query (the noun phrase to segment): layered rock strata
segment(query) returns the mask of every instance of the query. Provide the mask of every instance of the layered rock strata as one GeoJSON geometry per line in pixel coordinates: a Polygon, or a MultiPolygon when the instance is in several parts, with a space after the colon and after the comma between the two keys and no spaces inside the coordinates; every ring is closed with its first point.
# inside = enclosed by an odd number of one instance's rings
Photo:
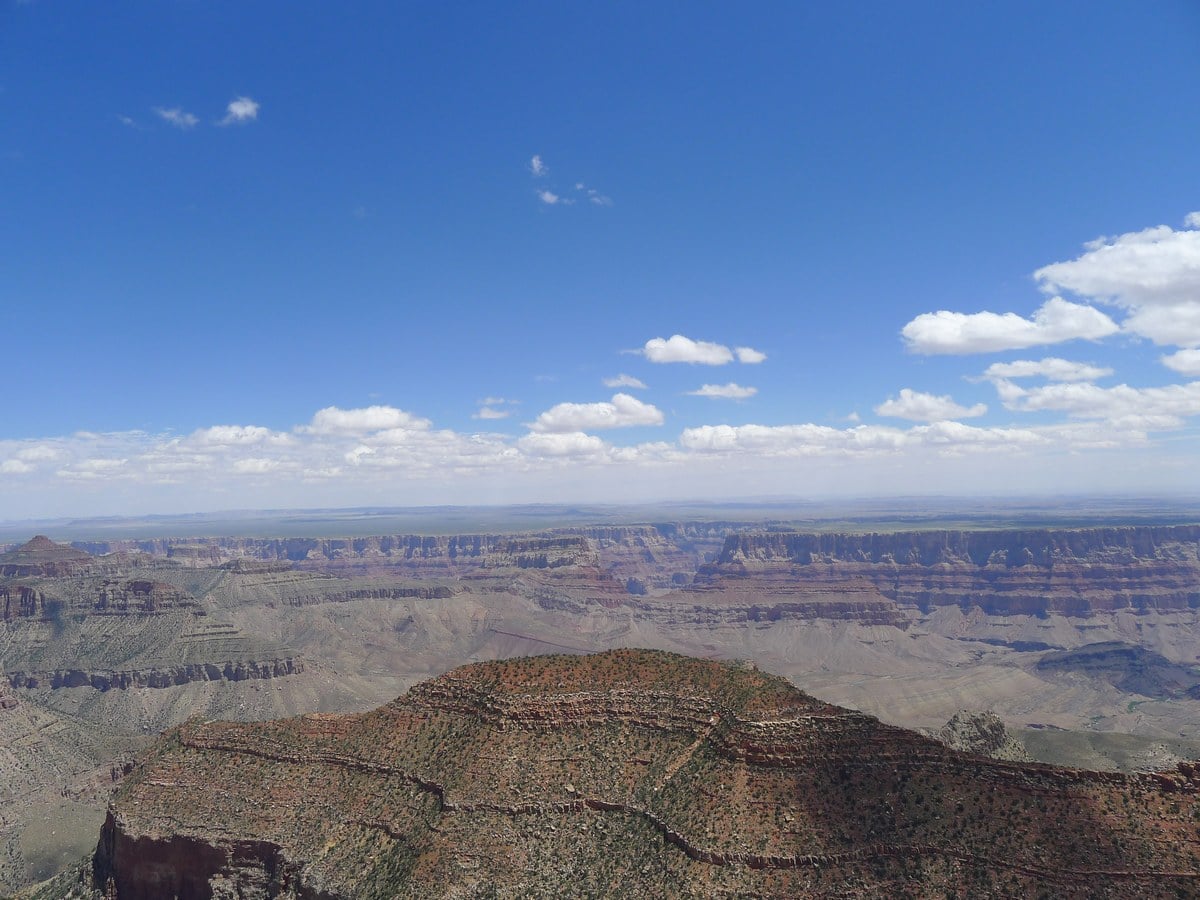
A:
{"type": "MultiPolygon", "coordinates": [[[[870,608],[882,599],[893,606],[926,611],[939,606],[978,607],[988,615],[1090,615],[1121,610],[1144,611],[1187,610],[1200,606],[1200,526],[1129,527],[1072,530],[990,531],[939,531],[880,534],[807,534],[795,533],[737,534],[729,536],[718,560],[702,567],[688,592],[698,597],[752,588],[776,603],[811,594],[843,597],[826,609],[833,618],[840,615],[838,604],[857,597],[870,608]]],[[[861,618],[855,610],[846,610],[843,617],[861,618]]]]}
{"type": "Polygon", "coordinates": [[[590,657],[540,657],[468,666],[417,687],[385,708],[353,716],[314,715],[260,724],[189,723],[168,733],[131,773],[111,807],[94,857],[95,886],[109,898],[193,897],[370,898],[374,897],[745,894],[807,897],[904,891],[921,896],[954,892],[1019,897],[1041,889],[1065,897],[1173,896],[1200,891],[1200,846],[1195,837],[1200,775],[1192,765],[1164,775],[1127,776],[996,761],[955,751],[933,740],[815,700],[780,679],[747,669],[649,651],[614,651],[590,657]]]}
{"type": "Polygon", "coordinates": [[[301,673],[305,668],[302,659],[295,657],[288,658],[201,663],[139,669],[93,671],[75,668],[44,671],[15,671],[4,673],[2,677],[10,687],[21,689],[90,687],[102,691],[136,688],[164,688],[205,681],[241,681],[278,678],[301,673]]]}

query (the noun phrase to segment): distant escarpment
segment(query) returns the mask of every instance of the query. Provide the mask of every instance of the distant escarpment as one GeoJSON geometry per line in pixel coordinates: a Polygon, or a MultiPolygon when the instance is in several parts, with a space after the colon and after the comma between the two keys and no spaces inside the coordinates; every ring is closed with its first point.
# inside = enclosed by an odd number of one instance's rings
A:
{"type": "Polygon", "coordinates": [[[134,688],[164,688],[205,681],[238,681],[277,678],[304,672],[304,662],[297,656],[277,659],[230,661],[219,663],[199,663],[125,670],[111,670],[95,671],[80,669],[59,669],[47,671],[14,671],[2,674],[9,687],[23,689],[88,687],[103,691],[134,688]]]}
{"type": "Polygon", "coordinates": [[[144,553],[193,566],[222,565],[240,571],[263,571],[254,565],[268,563],[336,571],[340,568],[403,570],[417,576],[460,575],[481,569],[518,568],[550,569],[573,565],[599,566],[621,582],[635,577],[651,587],[676,587],[689,582],[698,565],[716,558],[727,533],[746,526],[733,523],[669,523],[620,526],[586,526],[529,534],[393,535],[351,538],[183,538],[79,542],[74,547],[93,554],[144,553]]]}
{"type": "Polygon", "coordinates": [[[354,538],[170,538],[140,541],[81,542],[74,546],[91,552],[102,553],[138,551],[161,557],[203,565],[219,564],[242,559],[289,562],[299,566],[316,563],[323,569],[336,569],[338,563],[348,566],[370,564],[443,574],[455,574],[483,567],[553,568],[597,560],[586,538],[576,535],[474,535],[390,535],[354,538]]]}
{"type": "Polygon", "coordinates": [[[94,888],[113,900],[147,900],[160,897],[348,898],[487,896],[823,896],[934,895],[1105,897],[1194,895],[1200,887],[1200,845],[1193,839],[1200,806],[1200,771],[1186,763],[1173,773],[1127,776],[990,760],[809,697],[783,680],[748,668],[656,652],[625,650],[586,656],[550,656],[471,665],[424,684],[373,713],[317,716],[251,724],[190,722],[167,733],[128,776],[110,808],[94,857],[94,888]]]}
{"type": "Polygon", "coordinates": [[[820,594],[882,598],[897,606],[927,611],[940,606],[978,607],[990,615],[1088,615],[1119,610],[1182,610],[1200,607],[1200,526],[1135,526],[1071,530],[955,531],[904,532],[885,534],[832,534],[770,533],[729,535],[717,561],[702,567],[690,592],[699,595],[752,589],[775,600],[796,595],[820,594]]]}

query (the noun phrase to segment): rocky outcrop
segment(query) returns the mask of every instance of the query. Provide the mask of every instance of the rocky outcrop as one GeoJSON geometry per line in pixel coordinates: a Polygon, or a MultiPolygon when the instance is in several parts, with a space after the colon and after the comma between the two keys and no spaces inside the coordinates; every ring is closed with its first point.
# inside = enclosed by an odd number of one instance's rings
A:
{"type": "Polygon", "coordinates": [[[62,601],[47,595],[45,591],[33,585],[16,582],[5,584],[0,582],[0,620],[11,621],[20,618],[51,618],[66,605],[62,601]]]}
{"type": "Polygon", "coordinates": [[[690,591],[701,594],[750,588],[771,595],[818,593],[862,594],[885,598],[896,605],[926,611],[939,606],[977,607],[991,615],[1090,615],[1101,612],[1193,609],[1200,606],[1200,526],[1129,527],[1069,530],[908,532],[885,534],[810,534],[792,533],[738,534],[729,536],[717,562],[702,567],[690,591]]]}
{"type": "Polygon", "coordinates": [[[955,750],[1002,760],[1030,762],[1030,757],[1024,746],[1008,732],[1003,722],[995,713],[988,711],[980,712],[960,709],[934,736],[940,741],[955,750]]]}
{"type": "Polygon", "coordinates": [[[973,884],[989,896],[1172,896],[1200,889],[1200,846],[1189,840],[1200,805],[1200,770],[1188,764],[1175,772],[1130,776],[990,760],[813,699],[781,680],[749,669],[646,651],[615,651],[588,657],[540,657],[468,666],[422,685],[378,711],[350,716],[310,715],[291,720],[251,724],[190,722],[168,733],[128,777],[111,807],[94,859],[96,886],[114,900],[175,896],[371,898],[473,895],[759,895],[782,896],[877,895],[901,885],[915,896],[941,895],[973,884]]]}
{"type": "Polygon", "coordinates": [[[48,671],[14,671],[5,673],[4,678],[10,687],[20,689],[90,687],[100,691],[135,688],[165,688],[194,682],[217,681],[238,681],[277,678],[304,672],[304,662],[297,656],[276,659],[200,663],[118,671],[114,670],[90,671],[79,669],[60,669],[48,671]]]}

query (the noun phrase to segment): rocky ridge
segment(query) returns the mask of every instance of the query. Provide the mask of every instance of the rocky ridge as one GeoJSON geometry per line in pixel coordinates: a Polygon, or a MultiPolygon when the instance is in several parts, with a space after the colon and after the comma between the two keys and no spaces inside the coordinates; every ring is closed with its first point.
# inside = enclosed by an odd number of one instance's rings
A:
{"type": "Polygon", "coordinates": [[[953,890],[1017,897],[1044,888],[1059,896],[1172,896],[1200,889],[1200,848],[1192,821],[1200,806],[1195,766],[1160,775],[1128,776],[1004,762],[954,751],[939,742],[815,700],[777,678],[743,668],[649,651],[614,651],[589,657],[540,657],[468,666],[422,685],[377,711],[351,716],[316,715],[259,724],[189,723],[169,733],[129,776],[110,809],[94,859],[95,887],[114,899],[218,896],[303,898],[457,896],[492,891],[524,895],[742,893],[797,896],[893,893],[914,896],[953,890]]]}

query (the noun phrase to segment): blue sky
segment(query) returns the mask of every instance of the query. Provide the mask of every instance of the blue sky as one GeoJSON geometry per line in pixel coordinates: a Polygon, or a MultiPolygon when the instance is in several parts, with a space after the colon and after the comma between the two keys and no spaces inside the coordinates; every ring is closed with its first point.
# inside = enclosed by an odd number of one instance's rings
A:
{"type": "Polygon", "coordinates": [[[1193,2],[746,4],[485,4],[130,2],[117,7],[8,0],[0,10],[0,304],[9,372],[0,429],[0,518],[281,506],[612,500],[790,495],[1195,491],[1200,373],[1200,10],[1193,2]]]}

